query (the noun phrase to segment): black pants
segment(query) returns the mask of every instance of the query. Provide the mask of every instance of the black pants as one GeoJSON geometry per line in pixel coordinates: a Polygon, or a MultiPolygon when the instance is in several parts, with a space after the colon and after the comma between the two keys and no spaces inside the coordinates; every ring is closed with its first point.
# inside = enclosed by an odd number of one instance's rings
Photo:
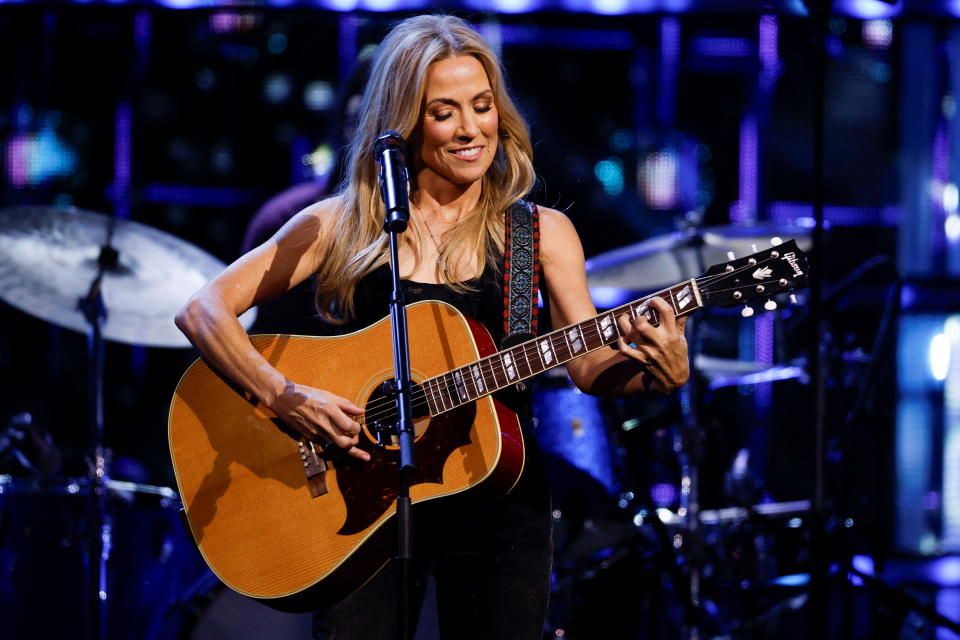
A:
{"type": "MultiPolygon", "coordinates": [[[[424,597],[427,582],[431,572],[435,578],[441,637],[445,640],[539,640],[542,636],[549,592],[552,554],[550,498],[542,466],[535,444],[527,437],[528,455],[524,471],[516,487],[506,496],[482,500],[456,496],[431,501],[414,507],[414,534],[415,556],[412,568],[414,607],[418,616],[424,597]]],[[[314,640],[389,640],[398,637],[398,570],[392,561],[362,588],[314,617],[314,640]]]]}

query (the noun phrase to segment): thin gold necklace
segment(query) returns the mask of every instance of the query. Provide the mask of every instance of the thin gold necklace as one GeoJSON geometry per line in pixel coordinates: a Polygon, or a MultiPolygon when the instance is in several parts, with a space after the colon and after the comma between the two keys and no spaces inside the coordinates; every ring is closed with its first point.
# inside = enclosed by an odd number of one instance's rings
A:
{"type": "Polygon", "coordinates": [[[436,261],[436,265],[439,267],[441,263],[441,257],[442,251],[437,239],[422,213],[419,207],[416,207],[416,210],[420,219],[424,225],[436,248],[437,248],[438,254],[436,261]]]}

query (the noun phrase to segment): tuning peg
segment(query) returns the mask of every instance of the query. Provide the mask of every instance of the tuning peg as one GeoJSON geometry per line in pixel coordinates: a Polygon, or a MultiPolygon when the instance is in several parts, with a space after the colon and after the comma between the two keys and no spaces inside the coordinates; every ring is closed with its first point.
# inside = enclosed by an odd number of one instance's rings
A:
{"type": "Polygon", "coordinates": [[[733,260],[735,260],[735,253],[732,251],[728,251],[727,254],[727,258],[732,261],[733,260]]]}
{"type": "Polygon", "coordinates": [[[772,299],[768,299],[764,305],[764,309],[768,311],[772,311],[778,308],[777,302],[772,299]]]}
{"type": "Polygon", "coordinates": [[[741,310],[741,314],[743,318],[748,318],[754,315],[754,310],[751,306],[746,306],[741,310]]]}
{"type": "Polygon", "coordinates": [[[783,241],[780,237],[776,237],[770,238],[770,242],[772,246],[777,246],[781,245],[783,241]]]}
{"type": "Polygon", "coordinates": [[[790,303],[793,305],[799,304],[797,299],[796,294],[792,293],[789,296],[790,303]]]}

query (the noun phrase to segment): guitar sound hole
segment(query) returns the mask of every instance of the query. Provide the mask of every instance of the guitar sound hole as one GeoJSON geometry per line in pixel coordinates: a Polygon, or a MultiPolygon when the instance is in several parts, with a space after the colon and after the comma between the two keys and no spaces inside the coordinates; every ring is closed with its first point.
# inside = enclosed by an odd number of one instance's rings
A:
{"type": "MultiPolygon", "coordinates": [[[[396,396],[392,379],[385,381],[375,389],[368,399],[365,406],[365,423],[372,439],[380,446],[398,446],[399,418],[397,409],[396,396]]],[[[429,412],[423,388],[417,382],[411,382],[412,389],[411,402],[413,413],[415,436],[419,436],[428,424],[429,412]]]]}

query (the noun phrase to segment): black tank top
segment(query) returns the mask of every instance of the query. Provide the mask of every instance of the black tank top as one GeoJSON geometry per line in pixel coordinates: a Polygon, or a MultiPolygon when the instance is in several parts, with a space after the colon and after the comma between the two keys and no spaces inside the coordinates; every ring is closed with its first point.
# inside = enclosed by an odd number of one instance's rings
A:
{"type": "MultiPolygon", "coordinates": [[[[486,327],[498,348],[503,336],[503,277],[499,270],[488,265],[480,277],[464,282],[474,290],[457,292],[445,285],[402,280],[403,293],[407,304],[425,300],[440,300],[453,306],[465,315],[478,321],[486,327]]],[[[355,317],[347,326],[350,331],[361,329],[389,315],[389,301],[392,288],[390,267],[383,265],[362,278],[358,283],[354,295],[355,317]]]]}

